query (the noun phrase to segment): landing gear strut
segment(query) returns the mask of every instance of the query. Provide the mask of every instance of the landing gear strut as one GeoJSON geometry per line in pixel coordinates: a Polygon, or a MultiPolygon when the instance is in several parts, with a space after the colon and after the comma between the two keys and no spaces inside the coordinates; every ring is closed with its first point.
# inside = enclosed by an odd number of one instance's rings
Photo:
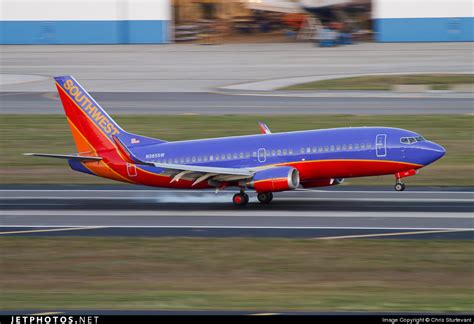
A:
{"type": "Polygon", "coordinates": [[[268,204],[272,201],[273,197],[273,196],[272,192],[260,192],[262,193],[258,193],[257,197],[260,202],[260,203],[264,204],[268,204]]]}
{"type": "Polygon", "coordinates": [[[233,204],[237,206],[245,206],[249,201],[249,196],[242,190],[241,189],[240,193],[235,194],[233,197],[233,204]]]}
{"type": "Polygon", "coordinates": [[[404,191],[405,189],[405,184],[399,180],[398,180],[394,187],[396,191],[404,191]]]}

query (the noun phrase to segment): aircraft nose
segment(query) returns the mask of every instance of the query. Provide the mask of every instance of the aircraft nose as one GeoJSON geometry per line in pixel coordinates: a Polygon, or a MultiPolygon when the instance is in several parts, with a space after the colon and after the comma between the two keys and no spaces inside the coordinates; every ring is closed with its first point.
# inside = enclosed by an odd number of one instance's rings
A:
{"type": "Polygon", "coordinates": [[[427,152],[428,158],[427,160],[429,161],[428,164],[433,162],[439,159],[445,155],[446,151],[442,146],[436,143],[432,142],[428,143],[426,143],[428,147],[424,147],[427,152]]]}

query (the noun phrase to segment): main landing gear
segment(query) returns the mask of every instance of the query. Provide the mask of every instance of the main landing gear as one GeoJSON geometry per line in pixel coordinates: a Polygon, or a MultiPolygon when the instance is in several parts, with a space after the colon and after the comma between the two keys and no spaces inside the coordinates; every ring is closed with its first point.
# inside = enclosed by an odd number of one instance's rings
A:
{"type": "Polygon", "coordinates": [[[249,196],[242,190],[241,189],[240,193],[235,194],[233,197],[233,204],[237,206],[244,206],[248,204],[249,200],[249,196]]]}
{"type": "Polygon", "coordinates": [[[273,196],[272,192],[260,192],[262,193],[258,193],[257,198],[258,199],[260,203],[264,204],[268,204],[272,201],[273,197],[273,196]]]}
{"type": "MultiPolygon", "coordinates": [[[[233,204],[237,206],[244,206],[248,204],[249,200],[249,196],[243,191],[245,190],[241,190],[240,193],[235,194],[233,197],[233,204]]],[[[268,204],[272,201],[273,197],[273,196],[272,192],[260,192],[262,193],[258,193],[257,198],[261,204],[268,204]]]]}

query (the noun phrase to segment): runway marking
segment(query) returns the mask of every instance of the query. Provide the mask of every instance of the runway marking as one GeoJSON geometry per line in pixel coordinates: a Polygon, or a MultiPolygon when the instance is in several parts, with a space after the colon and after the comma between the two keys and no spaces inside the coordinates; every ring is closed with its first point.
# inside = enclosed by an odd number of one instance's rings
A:
{"type": "Polygon", "coordinates": [[[257,313],[253,314],[249,314],[252,316],[269,316],[280,315],[280,313],[257,313]]]}
{"type": "MultiPolygon", "coordinates": [[[[42,229],[32,230],[14,231],[0,232],[0,235],[17,234],[26,234],[44,232],[55,232],[64,231],[85,230],[96,229],[103,228],[107,228],[102,226],[100,227],[76,227],[62,228],[42,229]]],[[[28,227],[26,226],[18,226],[21,227],[28,227]]],[[[37,226],[30,226],[33,227],[39,227],[37,226]]],[[[1,226],[4,227],[6,226],[1,226]]],[[[50,227],[52,226],[47,226],[50,227]]]]}
{"type": "Polygon", "coordinates": [[[193,211],[169,210],[158,211],[150,210],[86,210],[82,211],[72,210],[29,210],[27,209],[2,211],[1,216],[32,217],[39,217],[43,216],[56,217],[123,217],[162,217],[189,218],[200,217],[211,218],[222,217],[227,219],[231,217],[246,218],[280,218],[290,217],[288,213],[291,213],[291,218],[377,218],[392,218],[435,219],[439,218],[452,219],[474,219],[474,214],[470,212],[429,212],[431,213],[416,211],[402,212],[394,212],[388,211],[384,212],[364,211],[304,211],[250,210],[236,210],[228,208],[230,210],[220,210],[216,211],[212,210],[193,211]]]}
{"type": "Polygon", "coordinates": [[[30,314],[28,315],[35,316],[40,316],[57,315],[64,314],[64,312],[41,312],[43,313],[38,313],[30,314]]]}
{"type": "Polygon", "coordinates": [[[459,230],[458,229],[454,230],[441,230],[425,231],[407,232],[385,233],[370,234],[354,235],[339,236],[319,237],[313,239],[320,240],[326,240],[341,239],[364,238],[375,237],[394,236],[398,236],[428,234],[443,233],[462,232],[467,231],[465,232],[474,231],[472,230],[467,230],[469,229],[461,230],[463,229],[459,230]]]}
{"type": "MultiPolygon", "coordinates": [[[[416,231],[474,231],[474,228],[444,227],[425,227],[427,228],[419,227],[358,227],[312,226],[224,226],[186,225],[181,226],[177,225],[117,225],[89,226],[79,225],[26,225],[22,224],[20,225],[1,225],[0,228],[63,228],[65,227],[81,229],[98,229],[102,228],[113,229],[117,228],[132,229],[154,228],[165,229],[243,229],[269,229],[302,230],[322,230],[326,229],[337,230],[393,230],[416,231]]],[[[15,232],[5,232],[5,234],[13,233],[15,232]]]]}

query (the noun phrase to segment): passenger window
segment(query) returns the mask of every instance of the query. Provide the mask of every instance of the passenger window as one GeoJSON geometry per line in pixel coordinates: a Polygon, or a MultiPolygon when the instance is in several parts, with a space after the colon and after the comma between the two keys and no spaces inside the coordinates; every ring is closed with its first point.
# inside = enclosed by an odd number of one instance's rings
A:
{"type": "Polygon", "coordinates": [[[226,155],[224,154],[221,155],[221,160],[225,160],[226,159],[226,155]]]}
{"type": "Polygon", "coordinates": [[[349,150],[352,150],[353,149],[353,145],[351,144],[349,144],[348,147],[349,150]]]}
{"type": "Polygon", "coordinates": [[[335,146],[333,145],[331,145],[330,148],[331,151],[335,151],[335,146]]]}
{"type": "Polygon", "coordinates": [[[174,163],[172,161],[172,159],[168,159],[168,163],[170,164],[174,163]]]}
{"type": "Polygon", "coordinates": [[[293,155],[293,150],[291,149],[289,149],[288,152],[289,155],[293,155]]]}
{"type": "Polygon", "coordinates": [[[184,158],[180,158],[180,163],[183,164],[184,162],[184,158]]]}
{"type": "Polygon", "coordinates": [[[188,157],[186,157],[185,161],[186,159],[186,163],[189,163],[190,162],[190,158],[188,157]]]}
{"type": "Polygon", "coordinates": [[[257,153],[256,152],[252,152],[252,155],[255,159],[257,157],[257,153]]]}
{"type": "Polygon", "coordinates": [[[325,146],[324,149],[325,152],[328,152],[329,151],[329,147],[327,146],[325,146]]]}
{"type": "Polygon", "coordinates": [[[215,160],[218,161],[220,160],[220,156],[217,154],[216,153],[215,160]]]}
{"type": "Polygon", "coordinates": [[[323,151],[323,147],[321,145],[318,149],[318,152],[322,152],[323,151]]]}
{"type": "Polygon", "coordinates": [[[227,154],[227,159],[230,160],[232,159],[232,154],[228,153],[230,154],[227,154]]]}
{"type": "Polygon", "coordinates": [[[277,152],[277,156],[281,156],[281,149],[278,149],[277,152]]]}
{"type": "Polygon", "coordinates": [[[271,150],[271,156],[275,156],[276,154],[275,150],[271,150]]]}
{"type": "Polygon", "coordinates": [[[208,161],[208,157],[206,154],[203,158],[203,161],[206,162],[208,161]]]}
{"type": "Polygon", "coordinates": [[[209,156],[209,161],[214,161],[214,156],[212,155],[209,156]]]}
{"type": "Polygon", "coordinates": [[[175,158],[174,161],[175,164],[179,163],[178,162],[178,158],[175,158]]]}
{"type": "Polygon", "coordinates": [[[367,145],[366,145],[369,150],[371,147],[371,143],[367,143],[367,145]]]}
{"type": "Polygon", "coordinates": [[[359,144],[354,144],[354,149],[357,150],[359,149],[359,144]]]}
{"type": "Polygon", "coordinates": [[[242,153],[239,153],[239,158],[243,159],[244,157],[244,153],[240,152],[242,153]]]}
{"type": "Polygon", "coordinates": [[[311,148],[309,147],[306,148],[306,153],[311,153],[311,148]]]}
{"type": "Polygon", "coordinates": [[[345,145],[342,145],[342,150],[345,151],[347,150],[347,145],[343,144],[345,145]]]}
{"type": "Polygon", "coordinates": [[[287,151],[288,153],[287,149],[283,149],[283,155],[287,155],[287,151]]]}
{"type": "Polygon", "coordinates": [[[341,147],[340,145],[337,145],[336,148],[337,151],[340,151],[341,147]]]}
{"type": "Polygon", "coordinates": [[[192,162],[196,162],[196,157],[194,155],[192,158],[192,162]]]}
{"type": "Polygon", "coordinates": [[[246,152],[246,158],[250,158],[250,152],[246,152]]]}
{"type": "Polygon", "coordinates": [[[237,159],[238,158],[238,154],[237,153],[233,153],[233,159],[237,159]]]}
{"type": "Polygon", "coordinates": [[[198,156],[198,162],[201,162],[202,160],[202,156],[198,156]]]}
{"type": "Polygon", "coordinates": [[[301,148],[300,151],[300,153],[303,153],[301,154],[305,153],[305,148],[301,148]]]}
{"type": "Polygon", "coordinates": [[[365,145],[363,142],[360,146],[361,149],[365,149],[365,145]]]}

